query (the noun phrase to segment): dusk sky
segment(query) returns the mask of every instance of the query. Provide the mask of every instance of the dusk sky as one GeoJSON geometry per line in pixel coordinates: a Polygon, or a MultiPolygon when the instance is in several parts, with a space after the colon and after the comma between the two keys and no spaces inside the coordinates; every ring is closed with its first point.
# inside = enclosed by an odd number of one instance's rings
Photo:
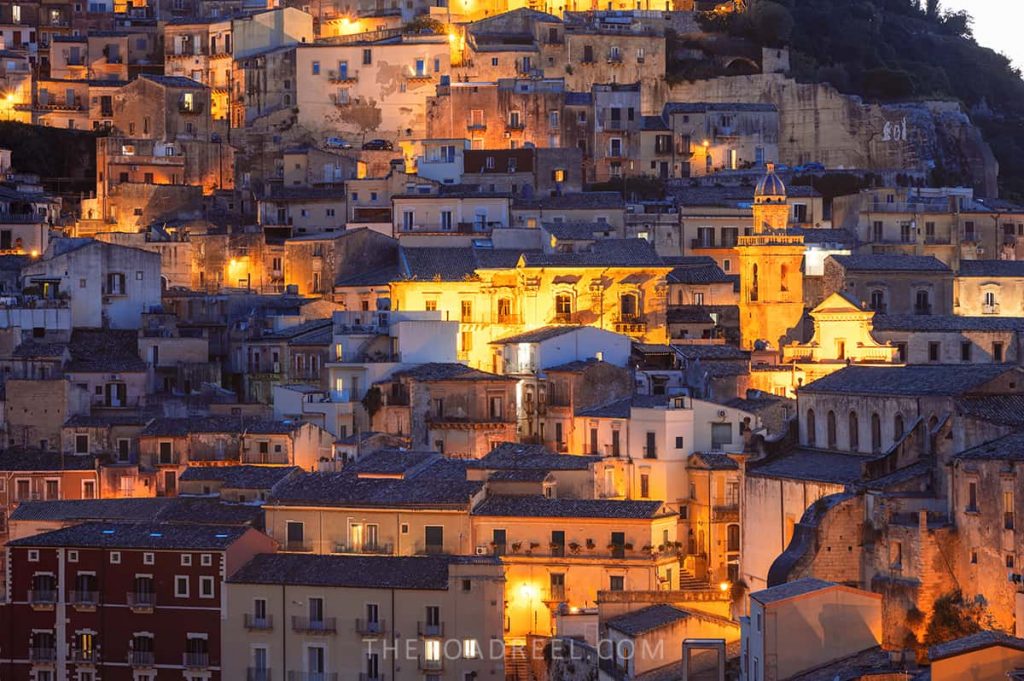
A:
{"type": "Polygon", "coordinates": [[[1011,58],[1018,67],[1024,67],[1024,44],[1017,29],[1020,20],[1024,14],[1024,8],[1010,9],[1013,5],[1000,0],[942,0],[941,6],[947,9],[967,9],[974,18],[974,34],[979,44],[996,50],[1011,58]]]}

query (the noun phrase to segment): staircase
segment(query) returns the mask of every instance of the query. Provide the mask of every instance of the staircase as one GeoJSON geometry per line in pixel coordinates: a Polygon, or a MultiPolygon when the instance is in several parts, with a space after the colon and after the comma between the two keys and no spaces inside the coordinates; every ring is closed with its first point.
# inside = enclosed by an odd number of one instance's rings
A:
{"type": "Polygon", "coordinates": [[[533,681],[529,663],[524,646],[511,645],[506,647],[505,656],[505,675],[506,681],[533,681]]]}
{"type": "Polygon", "coordinates": [[[703,591],[710,588],[709,582],[697,578],[689,571],[681,569],[679,576],[679,589],[683,591],[703,591]]]}

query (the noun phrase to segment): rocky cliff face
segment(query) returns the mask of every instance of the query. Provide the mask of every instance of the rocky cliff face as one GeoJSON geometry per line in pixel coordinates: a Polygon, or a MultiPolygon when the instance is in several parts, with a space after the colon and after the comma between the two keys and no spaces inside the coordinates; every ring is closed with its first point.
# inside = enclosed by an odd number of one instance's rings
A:
{"type": "Polygon", "coordinates": [[[718,102],[763,102],[775,104],[779,108],[780,122],[779,149],[781,162],[793,165],[815,161],[832,168],[841,167],[871,170],[896,170],[925,176],[934,168],[941,168],[945,177],[960,178],[982,196],[997,196],[998,165],[991,150],[965,112],[956,103],[927,101],[884,105],[866,103],[859,97],[842,94],[828,84],[800,83],[780,73],[722,77],[673,85],[661,83],[663,101],[718,102]]]}

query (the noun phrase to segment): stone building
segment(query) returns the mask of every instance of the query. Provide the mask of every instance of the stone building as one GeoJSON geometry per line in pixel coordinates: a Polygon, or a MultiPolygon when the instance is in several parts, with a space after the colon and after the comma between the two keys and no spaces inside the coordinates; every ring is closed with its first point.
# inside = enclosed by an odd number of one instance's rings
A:
{"type": "Polygon", "coordinates": [[[299,111],[297,123],[315,135],[325,136],[338,133],[359,143],[378,137],[394,141],[422,138],[428,136],[454,137],[459,135],[434,135],[430,128],[433,115],[428,98],[450,75],[450,50],[447,35],[405,35],[394,39],[333,44],[300,45],[296,51],[296,105],[299,111]]]}
{"type": "Polygon", "coordinates": [[[732,171],[761,167],[766,163],[778,162],[778,140],[779,130],[778,111],[774,104],[744,103],[707,103],[671,102],[666,104],[662,113],[672,137],[668,146],[672,164],[672,177],[700,177],[722,171],[732,171]]]}
{"type": "Polygon", "coordinates": [[[471,149],[521,148],[530,144],[537,147],[562,147],[563,118],[562,107],[567,93],[564,80],[560,78],[529,79],[525,78],[501,78],[496,81],[486,82],[481,81],[455,82],[439,88],[437,95],[427,99],[426,136],[436,138],[463,138],[471,140],[471,149]]]}
{"type": "Polygon", "coordinates": [[[385,381],[375,384],[382,400],[380,411],[372,417],[374,430],[408,436],[413,446],[434,450],[451,457],[478,459],[490,452],[497,443],[516,441],[516,377],[485,373],[461,364],[429,363],[397,371],[385,381]]]}
{"type": "Polygon", "coordinates": [[[777,351],[787,340],[800,337],[804,311],[802,266],[804,251],[803,235],[788,233],[789,209],[786,199],[786,188],[774,171],[774,165],[769,163],[766,174],[757,185],[754,192],[753,233],[738,238],[740,289],[740,325],[741,347],[747,350],[754,349],[759,340],[777,351]]]}
{"type": "Polygon", "coordinates": [[[950,268],[933,256],[881,255],[833,255],[825,259],[822,287],[824,293],[841,292],[877,312],[889,314],[947,315],[952,313],[953,293],[953,273],[950,268]]]}
{"type": "Polygon", "coordinates": [[[954,294],[953,311],[956,315],[1018,317],[1024,315],[1024,260],[978,260],[962,260],[954,280],[954,294]]]}
{"type": "Polygon", "coordinates": [[[393,263],[398,251],[397,241],[391,238],[368,229],[354,229],[335,234],[311,235],[302,238],[290,239],[285,242],[283,276],[286,283],[296,285],[300,294],[330,294],[334,289],[334,285],[341,277],[369,271],[393,263]]]}

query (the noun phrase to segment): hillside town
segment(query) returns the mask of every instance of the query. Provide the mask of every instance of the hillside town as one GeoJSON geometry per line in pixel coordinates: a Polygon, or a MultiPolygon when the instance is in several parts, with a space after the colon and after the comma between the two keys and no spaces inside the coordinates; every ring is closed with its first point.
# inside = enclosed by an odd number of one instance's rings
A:
{"type": "Polygon", "coordinates": [[[712,24],[760,0],[597,2],[261,0],[4,0],[0,5],[0,625],[0,681],[923,681],[1024,679],[1024,536],[1014,532],[1024,476],[1024,204],[1000,197],[1000,164],[968,109],[953,100],[873,101],[793,77],[797,53],[715,34],[712,24]]]}

